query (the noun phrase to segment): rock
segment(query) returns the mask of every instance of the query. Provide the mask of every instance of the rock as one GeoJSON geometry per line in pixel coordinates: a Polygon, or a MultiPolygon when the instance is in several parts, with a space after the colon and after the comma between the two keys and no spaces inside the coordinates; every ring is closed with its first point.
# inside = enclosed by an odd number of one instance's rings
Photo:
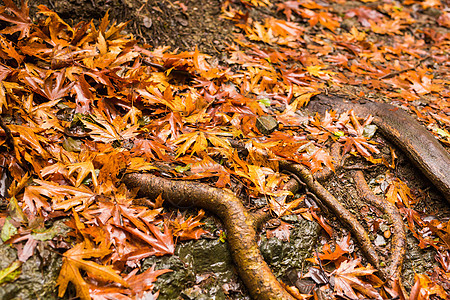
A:
{"type": "Polygon", "coordinates": [[[258,117],[256,124],[257,129],[262,133],[262,134],[267,135],[271,133],[278,128],[278,123],[274,117],[267,115],[258,117]]]}

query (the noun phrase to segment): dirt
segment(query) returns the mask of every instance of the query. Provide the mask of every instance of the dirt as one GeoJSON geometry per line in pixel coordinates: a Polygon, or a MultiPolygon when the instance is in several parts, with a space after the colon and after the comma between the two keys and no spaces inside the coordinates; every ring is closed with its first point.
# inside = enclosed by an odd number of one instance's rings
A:
{"type": "MultiPolygon", "coordinates": [[[[170,46],[172,50],[191,51],[197,47],[201,51],[223,61],[224,49],[234,40],[234,34],[237,30],[231,21],[220,18],[221,0],[182,0],[178,1],[158,0],[37,0],[30,1],[31,13],[34,17],[38,5],[45,5],[56,12],[70,25],[93,20],[97,24],[105,14],[109,12],[110,18],[118,22],[130,22],[126,30],[132,33],[136,38],[152,47],[170,46]]],[[[184,299],[196,299],[196,290],[192,290],[200,282],[207,282],[208,294],[213,289],[221,289],[224,285],[223,278],[228,279],[229,296],[220,291],[216,299],[223,299],[227,297],[238,299],[246,299],[244,289],[234,273],[225,268],[232,268],[230,257],[225,254],[226,249],[218,240],[192,242],[177,249],[178,255],[171,258],[149,260],[146,265],[150,266],[156,264],[160,267],[180,268],[185,273],[176,275],[166,274],[161,277],[163,283],[159,287],[174,285],[182,283],[184,290],[176,289],[177,295],[183,295],[184,299]],[[198,263],[198,259],[184,252],[186,248],[192,248],[195,253],[199,247],[203,250],[209,247],[216,249],[223,257],[220,267],[226,266],[211,277],[198,277],[205,276],[205,270],[195,271],[192,265],[198,263]],[[209,285],[212,278],[218,282],[217,286],[209,285]],[[227,275],[216,275],[221,272],[227,275]]],[[[408,161],[402,154],[397,152],[399,157],[395,175],[402,179],[421,200],[417,209],[436,216],[450,215],[448,208],[434,187],[408,161]]],[[[353,187],[352,180],[346,172],[341,172],[327,183],[327,188],[340,200],[346,203],[355,212],[370,211],[366,204],[354,202],[356,192],[353,187]]],[[[432,254],[417,248],[417,241],[412,238],[409,247],[412,251],[407,258],[404,275],[406,284],[411,285],[413,274],[411,270],[429,269],[433,263],[432,254]]],[[[276,241],[265,241],[263,251],[271,264],[286,267],[286,263],[278,263],[284,259],[275,256],[276,248],[287,253],[294,250],[293,245],[287,248],[276,241]],[[267,244],[273,244],[271,249],[267,244]]],[[[386,170],[383,166],[369,171],[372,187],[379,190],[386,170]]],[[[370,91],[355,87],[339,88],[353,95],[357,95],[362,91],[370,95],[370,91]]],[[[379,149],[388,149],[393,146],[380,137],[375,138],[382,144],[379,149]]],[[[175,295],[173,290],[162,291],[162,299],[169,299],[175,295]]],[[[252,17],[269,13],[265,8],[259,8],[252,17]]],[[[327,216],[333,223],[334,229],[341,226],[332,216],[327,216]]],[[[298,241],[294,232],[291,244],[295,245],[298,241]]],[[[366,221],[365,226],[369,225],[367,217],[359,216],[366,221]]],[[[337,234],[344,237],[345,229],[337,234]]],[[[305,257],[297,262],[299,268],[305,257]]],[[[389,249],[389,247],[383,246],[378,250],[389,249]]],[[[278,275],[282,276],[283,271],[277,270],[278,275]]],[[[353,163],[364,163],[358,159],[353,163]]],[[[216,255],[209,252],[206,257],[216,255]]],[[[384,155],[389,158],[389,150],[384,155]]],[[[348,162],[355,160],[351,157],[348,162]]]]}
{"type": "Polygon", "coordinates": [[[220,18],[221,6],[221,1],[217,0],[185,0],[181,1],[157,0],[107,0],[103,1],[95,0],[65,0],[61,1],[43,0],[30,1],[31,15],[35,15],[38,5],[44,5],[56,12],[70,25],[74,25],[80,22],[87,22],[91,20],[98,24],[105,14],[109,13],[110,19],[115,20],[119,23],[124,22],[129,22],[126,30],[132,33],[139,40],[153,47],[170,46],[172,50],[188,51],[193,50],[197,46],[201,52],[219,57],[227,45],[234,39],[232,34],[235,29],[231,21],[220,18]]]}

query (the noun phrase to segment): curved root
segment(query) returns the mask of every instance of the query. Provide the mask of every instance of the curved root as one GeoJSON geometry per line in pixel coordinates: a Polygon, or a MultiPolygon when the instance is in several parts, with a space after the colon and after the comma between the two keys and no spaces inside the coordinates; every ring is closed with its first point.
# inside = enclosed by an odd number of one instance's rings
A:
{"type": "Polygon", "coordinates": [[[398,209],[392,203],[383,200],[379,197],[373,194],[365,179],[362,171],[354,171],[353,176],[358,192],[366,201],[379,209],[384,213],[388,215],[389,220],[392,224],[393,231],[390,264],[387,270],[385,271],[387,278],[394,279],[401,279],[401,273],[403,260],[406,252],[406,235],[403,220],[398,209]]]}
{"type": "Polygon", "coordinates": [[[320,94],[315,96],[315,99],[308,104],[308,110],[322,114],[327,110],[332,109],[338,112],[341,112],[352,109],[359,117],[364,117],[370,114],[374,115],[373,123],[379,127],[381,132],[385,136],[405,152],[410,159],[430,180],[442,193],[446,200],[450,202],[450,167],[450,155],[434,136],[429,131],[406,112],[392,105],[385,103],[371,102],[367,100],[362,100],[358,103],[348,101],[340,97],[328,95],[320,94]]]}
{"type": "Polygon", "coordinates": [[[380,271],[379,258],[374,248],[366,231],[354,216],[331,194],[316,180],[308,169],[304,166],[299,164],[295,164],[285,161],[280,161],[280,167],[294,173],[301,178],[308,187],[336,216],[344,222],[356,239],[365,256],[372,265],[380,271]]]}
{"type": "Polygon", "coordinates": [[[256,241],[256,234],[253,216],[247,212],[240,199],[227,190],[218,189],[202,183],[183,181],[174,181],[149,174],[130,173],[124,176],[123,181],[129,188],[139,188],[139,193],[148,197],[155,198],[160,195],[167,201],[176,206],[193,206],[206,209],[217,215],[222,221],[226,229],[231,252],[241,278],[254,299],[284,299],[289,300],[294,299],[281,285],[271,271],[261,254],[256,241]]]}

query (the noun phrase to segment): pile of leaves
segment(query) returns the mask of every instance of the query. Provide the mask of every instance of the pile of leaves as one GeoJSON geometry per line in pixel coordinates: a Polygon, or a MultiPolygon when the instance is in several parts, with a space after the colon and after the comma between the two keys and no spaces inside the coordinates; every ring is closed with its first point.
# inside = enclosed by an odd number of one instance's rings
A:
{"type": "MultiPolygon", "coordinates": [[[[295,210],[302,200],[289,202],[286,191],[279,189],[289,178],[278,170],[278,160],[286,159],[309,166],[313,173],[326,167],[334,171],[335,162],[327,149],[332,142],[342,143],[343,153],[363,157],[369,162],[395,168],[395,164],[383,158],[377,145],[371,141],[371,117],[360,121],[351,111],[341,115],[331,112],[322,117],[302,117],[297,111],[321,91],[359,86],[395,101],[398,105],[411,110],[445,144],[449,145],[448,62],[450,14],[446,10],[437,18],[416,19],[419,11],[444,6],[439,0],[361,4],[343,14],[336,11],[332,2],[286,1],[274,5],[268,0],[224,1],[221,17],[233,20],[241,32],[228,47],[228,60],[222,64],[195,49],[186,52],[140,45],[131,34],[124,33],[125,23],[110,22],[107,14],[96,28],[92,22],[69,25],[45,6],[40,6],[37,19],[30,19],[26,2],[17,6],[10,0],[4,0],[0,12],[3,27],[0,33],[0,107],[3,142],[1,151],[3,181],[12,180],[3,194],[8,207],[0,213],[1,235],[4,242],[17,249],[18,259],[0,273],[0,282],[12,281],[20,276],[20,265],[45,247],[63,255],[63,262],[57,283],[59,297],[63,297],[70,282],[81,299],[124,299],[157,296],[152,286],[158,276],[171,270],[140,269],[142,260],[150,256],[172,255],[178,242],[201,237],[206,231],[201,228],[202,210],[195,216],[165,213],[161,199],[139,199],[120,182],[124,172],[146,171],[175,180],[201,180],[217,187],[229,189],[250,199],[264,197],[276,217],[295,212],[316,220],[331,233],[329,226],[310,209],[295,210]],[[271,7],[279,15],[253,20],[248,13],[260,7],[271,7]],[[271,116],[277,123],[277,129],[266,132],[259,125],[263,116],[271,116]],[[62,219],[71,230],[68,234],[55,223],[62,219]],[[234,142],[244,144],[246,155],[233,146],[234,142]]],[[[438,252],[438,266],[428,274],[417,274],[410,299],[428,299],[431,295],[446,298],[449,285],[449,222],[428,218],[413,209],[417,198],[398,178],[392,178],[386,191],[387,200],[400,207],[409,229],[420,242],[420,247],[434,247],[438,252]]],[[[321,282],[322,288],[333,288],[335,294],[354,299],[365,297],[381,299],[389,297],[370,265],[364,266],[352,254],[348,242],[326,247],[313,259],[319,266],[325,261],[333,262],[323,274],[335,280],[321,282]]],[[[301,299],[305,296],[290,288],[301,299]]],[[[316,278],[314,271],[306,276],[316,278]]]]}

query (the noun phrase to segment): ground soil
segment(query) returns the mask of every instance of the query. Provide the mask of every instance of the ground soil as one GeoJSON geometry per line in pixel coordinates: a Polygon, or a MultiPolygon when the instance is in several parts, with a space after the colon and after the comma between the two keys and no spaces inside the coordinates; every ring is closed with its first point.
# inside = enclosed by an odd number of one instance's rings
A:
{"type": "Polygon", "coordinates": [[[96,24],[108,12],[111,20],[119,22],[129,22],[127,30],[143,43],[156,47],[161,46],[170,46],[172,50],[177,48],[183,51],[193,50],[197,46],[201,52],[219,57],[227,44],[233,41],[233,31],[236,30],[231,21],[220,18],[221,6],[221,0],[189,0],[179,1],[180,5],[175,3],[178,1],[161,0],[108,0],[104,1],[98,0],[35,0],[30,3],[32,16],[37,9],[38,5],[44,5],[56,12],[70,25],[74,25],[80,22],[87,22],[92,19],[96,24]]]}

